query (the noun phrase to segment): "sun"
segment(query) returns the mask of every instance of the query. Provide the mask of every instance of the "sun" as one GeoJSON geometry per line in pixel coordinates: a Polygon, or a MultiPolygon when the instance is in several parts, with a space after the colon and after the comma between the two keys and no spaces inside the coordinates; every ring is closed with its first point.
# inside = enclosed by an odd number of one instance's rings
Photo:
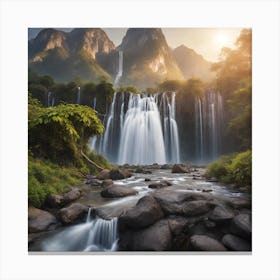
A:
{"type": "Polygon", "coordinates": [[[217,33],[214,39],[215,43],[218,47],[222,47],[226,46],[229,42],[229,40],[226,34],[222,33],[218,33],[218,35],[217,33]]]}

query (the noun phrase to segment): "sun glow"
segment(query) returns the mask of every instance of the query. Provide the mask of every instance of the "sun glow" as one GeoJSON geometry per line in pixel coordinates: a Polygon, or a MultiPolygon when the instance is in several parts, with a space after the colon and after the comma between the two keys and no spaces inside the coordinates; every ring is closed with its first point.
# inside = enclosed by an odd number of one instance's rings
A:
{"type": "Polygon", "coordinates": [[[229,42],[229,40],[226,34],[222,33],[218,33],[215,37],[214,39],[215,43],[218,47],[222,47],[226,46],[229,42]]]}

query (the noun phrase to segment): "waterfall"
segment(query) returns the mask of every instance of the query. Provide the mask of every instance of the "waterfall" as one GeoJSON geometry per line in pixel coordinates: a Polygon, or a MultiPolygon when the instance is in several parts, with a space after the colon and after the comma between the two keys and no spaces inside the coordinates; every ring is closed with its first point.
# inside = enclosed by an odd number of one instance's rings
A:
{"type": "Polygon", "coordinates": [[[169,97],[166,93],[160,94],[141,94],[123,93],[115,93],[107,116],[105,122],[105,133],[99,138],[93,137],[91,141],[91,148],[104,155],[112,162],[119,164],[144,164],[142,165],[157,163],[162,164],[168,162],[173,163],[180,162],[178,129],[176,119],[176,94],[172,93],[169,97]]]}
{"type": "Polygon", "coordinates": [[[180,161],[179,148],[179,142],[178,129],[176,119],[175,117],[176,113],[175,106],[176,96],[175,92],[173,92],[171,98],[171,103],[166,93],[163,93],[161,99],[160,108],[162,115],[163,128],[164,140],[166,151],[166,156],[167,162],[174,163],[179,163],[180,161]]]}
{"type": "Polygon", "coordinates": [[[141,96],[137,94],[130,94],[128,109],[125,115],[121,136],[118,163],[123,164],[127,163],[134,164],[141,164],[164,163],[166,162],[165,153],[165,149],[159,111],[154,96],[149,96],[145,95],[141,96]]]}
{"type": "Polygon", "coordinates": [[[115,78],[114,85],[114,87],[118,87],[120,78],[122,77],[123,71],[123,51],[119,51],[118,54],[118,72],[115,78]]]}
{"type": "Polygon", "coordinates": [[[96,95],[93,99],[93,108],[95,111],[96,107],[96,103],[97,99],[96,101],[96,95]]]}
{"type": "Polygon", "coordinates": [[[90,208],[87,215],[86,222],[78,225],[70,226],[53,236],[45,240],[42,245],[42,249],[45,251],[61,252],[66,251],[116,251],[117,249],[118,238],[117,225],[117,217],[110,220],[104,220],[100,218],[92,219],[91,216],[91,208],[90,208]]]}
{"type": "Polygon", "coordinates": [[[50,107],[51,106],[51,102],[52,94],[49,90],[47,97],[47,107],[50,107]]]}
{"type": "Polygon", "coordinates": [[[196,136],[196,158],[200,160],[198,161],[203,161],[204,157],[204,149],[203,144],[204,146],[203,131],[203,116],[202,102],[200,97],[196,97],[195,102],[195,118],[196,136]]]}
{"type": "Polygon", "coordinates": [[[80,87],[78,87],[77,98],[77,99],[76,103],[79,104],[80,104],[80,95],[81,95],[80,91],[80,87]]]}
{"type": "Polygon", "coordinates": [[[223,128],[223,100],[221,94],[210,91],[205,93],[204,97],[195,97],[195,140],[196,160],[200,162],[206,162],[204,161],[214,160],[218,157],[220,153],[221,143],[221,135],[223,128]]]}

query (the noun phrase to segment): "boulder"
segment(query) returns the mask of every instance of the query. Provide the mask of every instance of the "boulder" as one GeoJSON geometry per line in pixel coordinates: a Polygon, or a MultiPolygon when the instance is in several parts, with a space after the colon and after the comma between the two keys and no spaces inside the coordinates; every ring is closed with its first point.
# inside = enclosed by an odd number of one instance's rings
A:
{"type": "Polygon", "coordinates": [[[113,198],[124,197],[138,194],[139,193],[135,190],[129,187],[126,187],[122,185],[118,185],[114,184],[107,187],[101,191],[101,196],[107,198],[113,198]]]}
{"type": "Polygon", "coordinates": [[[143,181],[147,182],[152,180],[149,178],[144,178],[146,179],[143,181]]]}
{"type": "Polygon", "coordinates": [[[46,200],[46,205],[49,207],[54,208],[58,208],[64,205],[64,200],[63,195],[55,194],[52,194],[48,195],[48,196],[46,200]]]}
{"type": "Polygon", "coordinates": [[[178,216],[169,216],[168,219],[169,227],[171,231],[172,235],[172,250],[177,251],[185,251],[188,249],[189,241],[189,219],[178,216]]]}
{"type": "Polygon", "coordinates": [[[181,164],[174,164],[172,168],[172,173],[187,173],[189,172],[186,166],[181,164]]]}
{"type": "Polygon", "coordinates": [[[223,236],[222,242],[228,249],[236,251],[251,251],[251,244],[247,241],[241,238],[231,234],[227,234],[223,236]]]}
{"type": "Polygon", "coordinates": [[[119,225],[120,229],[127,227],[132,228],[143,228],[153,224],[164,216],[162,211],[159,205],[155,199],[153,197],[149,196],[144,196],[146,197],[141,198],[135,206],[127,211],[126,213],[119,218],[119,225]]]}
{"type": "Polygon", "coordinates": [[[174,236],[178,235],[187,228],[189,224],[189,220],[186,218],[179,216],[175,216],[171,217],[168,217],[168,221],[169,225],[171,231],[174,236]]]}
{"type": "Polygon", "coordinates": [[[163,181],[153,183],[149,185],[149,188],[155,189],[159,189],[164,187],[171,186],[172,184],[172,183],[166,180],[161,180],[163,181]]]}
{"type": "Polygon", "coordinates": [[[215,239],[205,235],[192,235],[190,239],[190,244],[193,250],[204,251],[225,251],[227,250],[222,243],[215,239]]]}
{"type": "Polygon", "coordinates": [[[113,180],[111,179],[105,179],[107,180],[103,180],[103,182],[101,184],[102,187],[107,187],[113,184],[113,180]]]}
{"type": "Polygon", "coordinates": [[[70,191],[62,195],[56,194],[52,194],[47,197],[46,202],[47,206],[51,207],[52,208],[59,208],[71,202],[80,198],[81,194],[80,190],[76,188],[75,188],[70,191]]]}
{"type": "Polygon", "coordinates": [[[34,233],[38,232],[51,230],[55,229],[58,225],[58,222],[54,215],[46,211],[32,207],[28,207],[28,232],[30,233],[34,233]]]}
{"type": "Polygon", "coordinates": [[[210,216],[209,215],[209,219],[217,223],[221,223],[228,222],[234,217],[234,212],[222,205],[217,205],[214,209],[210,216]]]}
{"type": "Polygon", "coordinates": [[[247,239],[251,239],[251,218],[249,214],[239,214],[232,219],[230,229],[232,233],[238,235],[238,236],[243,237],[247,239]]]}
{"type": "Polygon", "coordinates": [[[172,169],[173,165],[172,167],[172,164],[165,164],[161,166],[160,169],[172,169]]]}
{"type": "Polygon", "coordinates": [[[137,173],[146,174],[151,174],[153,173],[149,170],[146,170],[142,168],[138,168],[133,172],[137,173]]]}
{"type": "Polygon", "coordinates": [[[80,199],[81,194],[80,190],[76,188],[72,189],[72,190],[68,192],[63,195],[63,201],[65,205],[73,201],[78,199],[79,197],[80,199]]]}
{"type": "Polygon", "coordinates": [[[119,250],[145,251],[163,251],[170,250],[172,246],[172,236],[169,227],[168,221],[165,219],[158,221],[154,224],[144,229],[138,230],[137,231],[133,230],[129,230],[120,233],[119,250]]]}
{"type": "Polygon", "coordinates": [[[210,211],[212,206],[208,201],[202,200],[195,200],[197,201],[185,202],[182,206],[181,213],[186,216],[197,216],[202,215],[210,211]]]}
{"type": "Polygon", "coordinates": [[[109,176],[110,171],[107,169],[103,169],[98,175],[97,173],[96,179],[101,180],[110,179],[110,174],[109,176]]]}
{"type": "Polygon", "coordinates": [[[82,204],[78,203],[74,203],[69,206],[70,207],[62,208],[59,212],[59,217],[62,223],[65,224],[72,224],[82,220],[85,216],[88,211],[88,207],[82,204]]]}
{"type": "Polygon", "coordinates": [[[196,193],[186,193],[167,190],[161,189],[162,190],[157,190],[153,195],[160,205],[163,211],[168,215],[175,214],[179,214],[180,216],[183,212],[183,205],[185,202],[189,202],[193,200],[197,200],[202,199],[205,197],[201,195],[196,193]]]}
{"type": "MultiPolygon", "coordinates": [[[[113,180],[121,180],[126,178],[131,177],[131,175],[127,170],[123,169],[112,169],[109,173],[109,178],[113,180]]],[[[108,179],[107,177],[106,179],[108,179]]]]}

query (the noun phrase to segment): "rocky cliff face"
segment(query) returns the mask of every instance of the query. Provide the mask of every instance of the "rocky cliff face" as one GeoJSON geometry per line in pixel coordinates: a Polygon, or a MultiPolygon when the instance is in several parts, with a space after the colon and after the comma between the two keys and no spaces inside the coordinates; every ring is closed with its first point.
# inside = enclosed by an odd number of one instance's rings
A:
{"type": "Polygon", "coordinates": [[[111,80],[110,76],[95,60],[97,54],[109,53],[115,49],[113,42],[108,37],[106,33],[102,29],[96,28],[77,28],[79,29],[74,29],[69,33],[64,32],[53,29],[43,29],[37,36],[37,37],[29,42],[29,67],[41,74],[47,74],[52,76],[59,81],[68,81],[78,77],[84,80],[97,80],[99,76],[104,76],[111,80]]]}
{"type": "Polygon", "coordinates": [[[43,30],[33,39],[29,41],[29,68],[41,74],[46,74],[52,76],[55,80],[66,82],[78,78],[85,81],[98,81],[101,75],[113,82],[118,72],[119,64],[119,58],[118,51],[123,51],[123,71],[118,85],[134,85],[140,89],[144,89],[148,87],[153,87],[165,80],[182,80],[192,78],[199,78],[205,80],[213,79],[213,74],[210,70],[211,64],[193,50],[183,45],[173,50],[168,45],[164,35],[160,28],[129,28],[120,45],[116,48],[114,44],[103,30],[99,28],[78,28],[74,29],[70,32],[65,32],[49,28],[43,30]]]}
{"type": "Polygon", "coordinates": [[[156,83],[162,82],[165,79],[183,79],[183,76],[174,59],[167,44],[166,40],[160,28],[130,28],[127,32],[121,44],[118,49],[123,51],[124,55],[124,73],[122,81],[128,83],[134,84],[143,88],[143,81],[145,81],[145,87],[152,86],[156,83]]]}
{"type": "Polygon", "coordinates": [[[76,52],[83,51],[88,54],[94,59],[96,58],[96,54],[107,53],[112,52],[115,48],[113,42],[109,39],[107,35],[102,29],[98,28],[77,28],[79,29],[74,29],[69,35],[70,43],[72,46],[73,51],[76,52]]]}
{"type": "Polygon", "coordinates": [[[210,71],[211,65],[211,63],[205,60],[202,56],[197,53],[192,49],[185,46],[186,45],[181,45],[173,50],[173,55],[179,67],[183,74],[185,79],[196,78],[198,78],[204,80],[209,80],[213,78],[214,78],[214,73],[210,71]]]}

